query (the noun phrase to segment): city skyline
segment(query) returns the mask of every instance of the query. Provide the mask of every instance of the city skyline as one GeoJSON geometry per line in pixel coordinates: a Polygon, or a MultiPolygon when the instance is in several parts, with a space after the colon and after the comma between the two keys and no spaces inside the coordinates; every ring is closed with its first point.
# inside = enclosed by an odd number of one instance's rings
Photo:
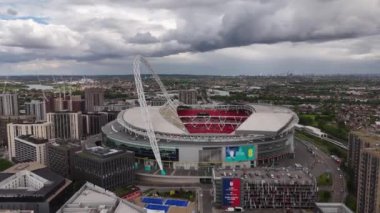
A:
{"type": "Polygon", "coordinates": [[[376,16],[380,11],[380,1],[370,0],[358,2],[350,2],[338,0],[330,1],[317,0],[300,2],[292,1],[187,1],[179,3],[171,0],[149,1],[115,1],[108,3],[89,1],[12,1],[6,0],[1,3],[0,16],[0,71],[1,75],[58,74],[100,75],[105,74],[130,74],[132,67],[132,57],[138,54],[148,57],[158,73],[173,74],[246,75],[260,75],[281,74],[289,72],[296,74],[378,74],[380,66],[380,22],[376,16]]]}

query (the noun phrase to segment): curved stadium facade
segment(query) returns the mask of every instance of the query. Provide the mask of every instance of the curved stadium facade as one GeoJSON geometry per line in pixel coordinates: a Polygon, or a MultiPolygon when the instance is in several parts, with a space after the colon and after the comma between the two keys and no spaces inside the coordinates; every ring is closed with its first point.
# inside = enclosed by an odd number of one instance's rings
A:
{"type": "MultiPolygon", "coordinates": [[[[296,114],[287,108],[269,105],[214,105],[210,106],[204,105],[178,106],[175,112],[165,105],[163,106],[149,106],[148,108],[164,165],[165,168],[194,170],[205,168],[209,169],[214,166],[229,167],[251,167],[256,165],[274,161],[294,154],[293,137],[295,124],[299,122],[296,114]]],[[[142,119],[139,106],[120,112],[116,120],[107,124],[102,129],[104,140],[107,146],[116,147],[133,151],[139,165],[144,165],[148,162],[155,166],[154,156],[146,132],[145,124],[142,119]]]]}

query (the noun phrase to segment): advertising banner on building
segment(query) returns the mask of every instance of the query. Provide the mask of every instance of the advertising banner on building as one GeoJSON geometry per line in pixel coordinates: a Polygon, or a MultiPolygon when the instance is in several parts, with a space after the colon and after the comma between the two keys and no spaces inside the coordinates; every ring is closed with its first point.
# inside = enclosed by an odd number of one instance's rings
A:
{"type": "Polygon", "coordinates": [[[222,184],[222,197],[223,201],[222,202],[223,206],[230,207],[234,207],[241,206],[241,197],[240,199],[241,191],[241,180],[238,178],[224,178],[222,184]]]}
{"type": "Polygon", "coordinates": [[[225,161],[228,162],[236,162],[251,161],[256,159],[256,147],[253,145],[249,145],[245,146],[230,146],[225,148],[225,161]]]}

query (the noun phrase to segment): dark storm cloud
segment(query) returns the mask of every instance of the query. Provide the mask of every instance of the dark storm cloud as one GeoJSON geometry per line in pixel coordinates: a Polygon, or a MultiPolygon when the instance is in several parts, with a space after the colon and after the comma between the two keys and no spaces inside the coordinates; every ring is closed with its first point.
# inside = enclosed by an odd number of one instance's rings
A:
{"type": "Polygon", "coordinates": [[[15,10],[11,8],[10,8],[8,9],[7,10],[7,14],[10,15],[14,16],[18,14],[19,13],[15,10]]]}
{"type": "Polygon", "coordinates": [[[181,16],[183,15],[178,15],[184,19],[184,26],[177,30],[171,32],[167,35],[167,39],[173,39],[191,45],[191,51],[206,51],[231,47],[244,46],[254,44],[271,44],[281,42],[311,42],[326,41],[360,37],[362,36],[375,35],[380,33],[380,21],[377,17],[380,11],[379,7],[370,10],[366,7],[361,9],[359,4],[357,9],[345,1],[335,0],[337,1],[304,1],[302,2],[288,1],[248,2],[232,5],[222,13],[222,20],[218,23],[216,22],[218,29],[210,34],[190,33],[208,30],[208,28],[204,29],[197,20],[198,14],[181,16]]]}
{"type": "Polygon", "coordinates": [[[142,44],[146,44],[155,43],[159,42],[159,39],[153,36],[148,32],[144,33],[138,33],[134,36],[127,40],[131,43],[142,44]]]}

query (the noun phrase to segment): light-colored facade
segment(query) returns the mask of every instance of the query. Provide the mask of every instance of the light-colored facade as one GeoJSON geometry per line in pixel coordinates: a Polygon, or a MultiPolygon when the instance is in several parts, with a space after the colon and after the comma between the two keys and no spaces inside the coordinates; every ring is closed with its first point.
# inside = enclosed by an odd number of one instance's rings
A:
{"type": "Polygon", "coordinates": [[[46,121],[46,105],[45,101],[35,100],[33,100],[30,102],[25,103],[26,114],[29,115],[34,115],[35,117],[36,122],[39,122],[46,121]]]}
{"type": "Polygon", "coordinates": [[[357,212],[364,213],[369,213],[380,212],[380,152],[380,148],[366,148],[361,151],[359,167],[357,195],[357,212]]]}
{"type": "Polygon", "coordinates": [[[47,121],[53,124],[54,129],[53,130],[55,137],[58,138],[66,140],[70,139],[71,140],[80,140],[82,136],[82,123],[81,112],[57,112],[55,113],[47,113],[47,121]]]}
{"type": "Polygon", "coordinates": [[[15,161],[20,162],[36,162],[45,165],[47,165],[46,144],[49,141],[46,139],[41,139],[28,135],[21,135],[23,136],[16,137],[15,140],[15,161]]]}
{"type": "Polygon", "coordinates": [[[11,159],[16,156],[15,155],[15,139],[17,136],[26,135],[32,135],[38,138],[46,139],[50,139],[55,137],[54,134],[53,123],[49,122],[45,122],[43,123],[11,123],[7,125],[8,147],[9,155],[9,159],[11,159]]]}
{"type": "Polygon", "coordinates": [[[353,213],[353,211],[348,208],[344,203],[321,203],[317,202],[319,203],[315,203],[314,213],[353,213]]]}
{"type": "Polygon", "coordinates": [[[36,191],[41,189],[46,184],[48,184],[48,180],[45,179],[27,170],[22,170],[0,182],[0,188],[3,189],[26,189],[30,191],[36,191]]]}
{"type": "Polygon", "coordinates": [[[34,116],[28,115],[9,116],[1,116],[0,114],[0,145],[3,146],[7,146],[8,142],[7,131],[7,125],[10,123],[30,123],[34,122],[35,119],[34,116]]]}
{"type": "Polygon", "coordinates": [[[55,212],[63,205],[68,193],[71,191],[71,181],[60,176],[51,171],[43,165],[35,162],[27,162],[23,163],[19,163],[1,172],[0,177],[0,213],[2,209],[11,212],[24,212],[25,209],[35,213],[55,212]]]}
{"type": "Polygon", "coordinates": [[[375,147],[380,145],[380,136],[370,132],[366,131],[362,130],[364,131],[356,131],[350,132],[349,136],[348,151],[348,166],[352,168],[354,171],[354,177],[355,187],[357,187],[358,181],[360,154],[361,152],[364,148],[375,147]]]}
{"type": "Polygon", "coordinates": [[[17,94],[0,94],[0,115],[9,116],[19,115],[18,108],[18,98],[17,94]]]}
{"type": "Polygon", "coordinates": [[[103,212],[126,213],[143,213],[148,212],[144,209],[134,204],[124,200],[118,197],[112,192],[88,182],[87,182],[56,212],[61,213],[69,212],[73,213],[94,212],[103,212]]]}
{"type": "MultiPolygon", "coordinates": [[[[195,134],[189,133],[182,126],[170,119],[174,117],[183,118],[177,115],[168,116],[163,112],[162,107],[149,107],[149,112],[152,118],[152,123],[156,137],[159,141],[159,147],[162,160],[165,166],[176,169],[184,169],[189,170],[198,169],[206,169],[208,175],[210,172],[210,168],[215,166],[228,167],[242,166],[251,167],[261,164],[272,162],[283,158],[292,157],[294,153],[293,137],[294,131],[294,125],[298,122],[298,118],[295,113],[288,109],[281,107],[261,105],[223,106],[210,106],[206,109],[231,109],[236,110],[243,109],[251,112],[247,119],[238,126],[232,133],[226,134],[219,133],[195,134]],[[244,159],[233,159],[235,151],[240,154],[245,153],[250,156],[244,159]]],[[[145,125],[140,116],[140,109],[137,107],[120,112],[116,120],[109,123],[101,129],[105,137],[104,144],[113,147],[124,148],[135,152],[136,160],[141,166],[147,158],[153,161],[154,157],[150,143],[146,136],[145,125]]],[[[198,122],[196,116],[183,116],[190,117],[186,125],[194,118],[194,123],[190,124],[190,128],[198,122]]]]}

